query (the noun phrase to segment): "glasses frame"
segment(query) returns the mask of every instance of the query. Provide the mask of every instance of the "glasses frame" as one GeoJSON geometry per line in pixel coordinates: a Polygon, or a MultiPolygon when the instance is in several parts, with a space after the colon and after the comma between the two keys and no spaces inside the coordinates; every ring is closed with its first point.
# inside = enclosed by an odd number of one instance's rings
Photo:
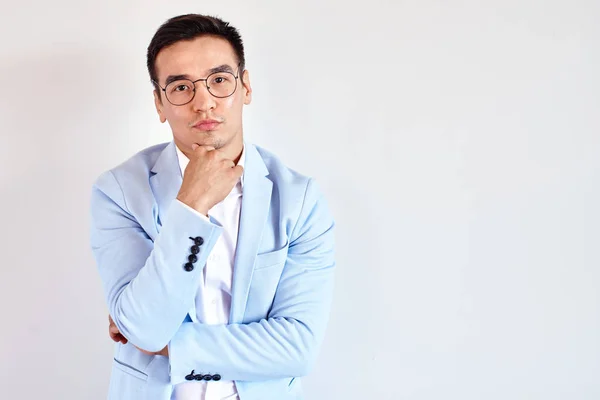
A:
{"type": "Polygon", "coordinates": [[[196,93],[196,83],[202,81],[204,82],[207,90],[209,94],[216,98],[226,98],[232,96],[236,92],[237,88],[237,84],[240,73],[241,62],[239,62],[237,66],[237,76],[230,72],[225,71],[215,72],[211,73],[205,78],[198,79],[193,81],[189,79],[180,79],[185,80],[192,82],[193,88],[193,94],[190,100],[185,103],[180,104],[176,104],[172,102],[168,97],[166,91],[166,87],[173,82],[167,84],[164,88],[157,82],[153,80],[151,81],[155,84],[164,92],[166,98],[169,103],[175,106],[182,106],[188,104],[194,100],[196,93]],[[234,89],[230,95],[224,96],[217,96],[212,93],[208,85],[208,81],[211,76],[217,74],[221,74],[224,73],[228,73],[234,76],[235,81],[235,85],[234,89]]]}

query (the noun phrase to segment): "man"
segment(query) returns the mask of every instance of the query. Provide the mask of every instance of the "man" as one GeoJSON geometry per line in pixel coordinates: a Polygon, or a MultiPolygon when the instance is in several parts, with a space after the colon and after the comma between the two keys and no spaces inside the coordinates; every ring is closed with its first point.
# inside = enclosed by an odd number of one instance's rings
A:
{"type": "Polygon", "coordinates": [[[170,19],[158,29],[147,50],[148,71],[154,86],[154,99],[160,122],[169,122],[174,140],[145,149],[122,164],[102,174],[93,185],[91,207],[91,245],[103,285],[111,320],[110,335],[116,342],[108,398],[113,399],[241,399],[298,399],[303,397],[299,377],[306,375],[315,361],[325,331],[332,295],[335,264],[334,255],[333,221],[323,197],[313,180],[287,168],[272,154],[243,140],[242,110],[251,100],[250,76],[245,67],[243,43],[237,30],[221,19],[199,15],[185,15],[170,19]]]}

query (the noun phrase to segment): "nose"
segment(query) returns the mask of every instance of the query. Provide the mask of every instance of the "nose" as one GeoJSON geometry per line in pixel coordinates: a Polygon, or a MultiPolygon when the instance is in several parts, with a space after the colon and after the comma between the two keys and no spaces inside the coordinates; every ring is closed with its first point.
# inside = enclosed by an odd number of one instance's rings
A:
{"type": "Polygon", "coordinates": [[[195,111],[200,111],[205,112],[214,109],[216,106],[216,99],[209,92],[205,83],[206,82],[197,82],[195,89],[195,94],[194,98],[192,102],[195,111]]]}

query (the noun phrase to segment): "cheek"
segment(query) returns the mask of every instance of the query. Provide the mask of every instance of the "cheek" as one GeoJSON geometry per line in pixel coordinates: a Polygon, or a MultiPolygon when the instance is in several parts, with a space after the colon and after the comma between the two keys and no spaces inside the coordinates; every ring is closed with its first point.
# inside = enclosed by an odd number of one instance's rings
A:
{"type": "Polygon", "coordinates": [[[187,122],[189,118],[189,111],[184,107],[174,107],[176,108],[171,108],[168,110],[167,119],[175,123],[176,124],[187,123],[187,122]]]}
{"type": "Polygon", "coordinates": [[[227,98],[226,98],[222,101],[221,105],[224,110],[227,110],[234,109],[236,105],[237,101],[236,97],[232,96],[227,98]]]}
{"type": "Polygon", "coordinates": [[[238,119],[237,116],[241,117],[243,102],[242,98],[232,96],[228,98],[222,99],[217,108],[217,114],[220,114],[227,119],[233,122],[233,121],[238,119]]]}

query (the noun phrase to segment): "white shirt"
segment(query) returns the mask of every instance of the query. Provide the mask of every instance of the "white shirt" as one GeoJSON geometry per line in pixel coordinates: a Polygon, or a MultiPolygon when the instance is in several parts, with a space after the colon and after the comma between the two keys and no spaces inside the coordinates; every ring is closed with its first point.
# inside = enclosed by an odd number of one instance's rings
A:
{"type": "MultiPolygon", "coordinates": [[[[237,243],[243,186],[243,175],[226,198],[209,210],[209,217],[217,221],[224,228],[208,258],[198,290],[195,300],[197,321],[204,324],[215,325],[228,323],[231,303],[231,293],[234,259],[237,243]]],[[[239,400],[234,381],[192,381],[175,385],[171,400],[239,400]]],[[[181,172],[183,176],[189,160],[178,147],[177,152],[181,172]]],[[[245,160],[245,148],[243,148],[238,165],[244,166],[245,160]]]]}

